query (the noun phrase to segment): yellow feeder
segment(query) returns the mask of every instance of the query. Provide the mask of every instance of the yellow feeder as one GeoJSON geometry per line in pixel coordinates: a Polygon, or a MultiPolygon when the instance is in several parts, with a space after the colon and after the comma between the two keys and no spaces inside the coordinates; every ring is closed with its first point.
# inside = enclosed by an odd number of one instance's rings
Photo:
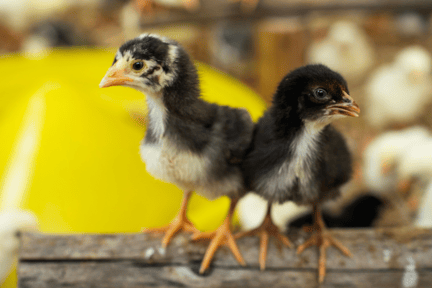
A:
{"type": "MultiPolygon", "coordinates": [[[[144,95],[132,89],[121,88],[99,89],[98,85],[114,57],[114,51],[93,49],[63,49],[52,51],[37,59],[16,55],[0,58],[1,67],[2,93],[0,100],[0,133],[2,141],[0,152],[0,209],[15,207],[30,210],[37,215],[41,232],[66,233],[82,233],[139,232],[142,228],[166,225],[175,216],[183,194],[176,186],[156,180],[146,172],[145,167],[139,156],[139,143],[144,135],[144,128],[131,118],[129,114],[142,114],[145,109],[144,95]]],[[[254,92],[235,80],[203,64],[197,64],[204,98],[208,101],[247,109],[255,120],[261,115],[266,105],[254,92]]],[[[189,218],[202,230],[215,229],[223,219],[228,208],[228,199],[222,198],[211,202],[194,194],[191,200],[188,211],[189,218]]],[[[16,276],[12,274],[2,287],[16,287],[16,276]]]]}

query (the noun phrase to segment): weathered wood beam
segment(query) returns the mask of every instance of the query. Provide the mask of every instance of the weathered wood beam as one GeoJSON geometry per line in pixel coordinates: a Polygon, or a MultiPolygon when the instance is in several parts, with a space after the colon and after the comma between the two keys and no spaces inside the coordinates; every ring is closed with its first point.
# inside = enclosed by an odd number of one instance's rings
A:
{"type": "Polygon", "coordinates": [[[194,12],[190,12],[179,9],[172,9],[163,11],[151,17],[143,16],[141,22],[143,28],[151,26],[166,25],[182,22],[210,22],[228,18],[233,19],[254,19],[268,17],[278,17],[300,15],[313,11],[359,10],[369,10],[373,11],[380,10],[388,10],[399,11],[414,10],[425,11],[432,10],[432,1],[424,0],[352,0],[348,1],[342,0],[261,0],[255,10],[249,13],[241,10],[239,1],[223,0],[201,0],[201,6],[199,10],[194,12]]]}
{"type": "MultiPolygon", "coordinates": [[[[160,247],[160,239],[142,234],[91,235],[65,235],[23,234],[18,271],[19,287],[216,287],[316,287],[317,250],[310,248],[301,255],[297,256],[294,249],[284,248],[280,250],[271,242],[268,253],[267,270],[260,272],[258,264],[258,240],[254,238],[246,238],[238,241],[240,249],[248,265],[244,267],[239,266],[227,249],[222,249],[217,252],[215,260],[207,274],[203,276],[197,273],[207,243],[191,243],[186,235],[178,235],[165,252],[160,247]]],[[[328,273],[323,287],[429,287],[432,282],[432,230],[392,229],[390,230],[334,230],[334,235],[352,251],[354,258],[345,258],[336,250],[330,247],[327,260],[328,273]]],[[[308,235],[301,231],[289,234],[294,243],[301,243],[308,235]]]]}

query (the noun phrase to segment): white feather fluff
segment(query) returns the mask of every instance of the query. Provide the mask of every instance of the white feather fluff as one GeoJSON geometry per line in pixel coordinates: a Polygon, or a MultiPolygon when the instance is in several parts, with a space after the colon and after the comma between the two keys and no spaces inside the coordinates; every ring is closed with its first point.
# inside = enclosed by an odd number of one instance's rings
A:
{"type": "Polygon", "coordinates": [[[432,181],[431,181],[428,186],[424,195],[422,198],[421,202],[416,219],[415,218],[414,224],[416,227],[427,228],[432,228],[432,181]]]}
{"type": "Polygon", "coordinates": [[[251,230],[257,227],[262,223],[267,212],[267,201],[260,196],[254,193],[249,193],[242,197],[239,201],[237,205],[237,210],[241,227],[242,230],[247,231],[251,230]]]}
{"type": "MultiPolygon", "coordinates": [[[[311,160],[318,147],[318,143],[317,140],[321,132],[324,125],[316,125],[316,123],[307,121],[299,134],[293,141],[290,147],[292,154],[292,158],[283,162],[258,181],[257,180],[256,189],[260,191],[266,191],[266,194],[271,195],[276,195],[282,189],[290,188],[294,185],[296,180],[304,187],[312,186],[311,172],[312,166],[311,160]]],[[[304,193],[312,192],[311,191],[304,191],[304,193]]]]}
{"type": "MultiPolygon", "coordinates": [[[[246,231],[251,230],[257,227],[262,223],[267,212],[267,201],[255,193],[249,193],[241,199],[238,204],[237,209],[242,230],[246,231]]],[[[271,216],[274,224],[278,226],[281,231],[284,231],[289,223],[307,213],[311,209],[306,206],[300,206],[290,201],[288,201],[282,204],[273,203],[272,206],[271,216]]]]}
{"type": "Polygon", "coordinates": [[[430,137],[425,140],[409,146],[406,152],[402,156],[397,167],[398,181],[409,181],[415,179],[421,184],[429,183],[419,202],[420,204],[417,216],[413,224],[418,227],[431,228],[432,226],[432,151],[432,138],[430,137]]]}
{"type": "Polygon", "coordinates": [[[351,79],[360,77],[372,66],[374,59],[374,52],[372,47],[370,44],[367,36],[361,27],[353,22],[345,21],[338,21],[331,26],[327,37],[323,40],[312,43],[307,52],[307,58],[309,63],[319,63],[324,64],[340,73],[345,77],[351,79]]]}
{"type": "Polygon", "coordinates": [[[426,50],[418,46],[412,46],[401,51],[396,57],[394,62],[390,64],[382,66],[375,70],[366,84],[366,98],[367,96],[366,117],[367,121],[373,126],[377,128],[382,128],[394,123],[403,124],[413,122],[421,113],[426,104],[432,100],[430,70],[431,72],[431,56],[426,50]]]}
{"type": "Polygon", "coordinates": [[[419,144],[429,139],[430,135],[429,131],[425,128],[417,126],[399,131],[392,131],[384,133],[374,139],[369,145],[363,154],[363,172],[365,184],[371,189],[378,192],[386,192],[393,188],[396,183],[396,173],[383,174],[383,166],[387,165],[391,167],[396,167],[404,153],[405,153],[414,145],[419,144]]]}
{"type": "Polygon", "coordinates": [[[408,180],[413,177],[417,177],[424,182],[429,182],[432,178],[432,138],[428,138],[427,140],[411,145],[401,158],[397,167],[398,177],[400,181],[408,180]]]}
{"type": "Polygon", "coordinates": [[[36,229],[37,225],[37,221],[34,215],[28,211],[16,210],[7,210],[0,213],[0,283],[1,285],[10,272],[12,268],[16,258],[19,246],[19,239],[16,235],[19,231],[31,229],[36,229]]]}

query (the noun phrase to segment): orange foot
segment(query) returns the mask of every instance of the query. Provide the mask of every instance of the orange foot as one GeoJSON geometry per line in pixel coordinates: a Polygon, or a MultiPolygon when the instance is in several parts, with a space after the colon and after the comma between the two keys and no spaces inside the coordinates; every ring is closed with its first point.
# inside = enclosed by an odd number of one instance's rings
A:
{"type": "Polygon", "coordinates": [[[236,239],[246,236],[258,235],[260,238],[260,247],[259,262],[261,270],[265,270],[267,253],[269,238],[269,236],[272,236],[278,240],[277,243],[280,247],[280,243],[291,248],[292,245],[288,238],[280,232],[278,227],[272,222],[270,213],[271,209],[271,206],[269,206],[267,214],[263,222],[259,227],[252,230],[251,231],[241,232],[236,235],[236,239]]]}
{"type": "Polygon", "coordinates": [[[319,247],[319,254],[318,269],[319,283],[322,283],[324,280],[326,272],[326,251],[328,247],[333,246],[339,249],[345,256],[352,257],[352,255],[348,248],[347,248],[340,242],[333,237],[326,229],[323,221],[322,220],[321,213],[315,205],[314,207],[314,212],[316,220],[314,227],[315,232],[306,242],[299,246],[297,250],[297,254],[301,253],[307,248],[311,246],[315,245],[319,247]]]}
{"type": "Polygon", "coordinates": [[[211,243],[207,249],[199,271],[202,275],[209,266],[214,255],[218,248],[222,245],[227,245],[230,249],[238,262],[243,266],[247,265],[246,264],[240,252],[236,243],[233,235],[230,229],[230,225],[235,206],[238,201],[232,200],[230,207],[229,212],[223,223],[216,231],[212,232],[199,232],[195,233],[192,237],[193,240],[206,239],[211,239],[211,243]]]}
{"type": "Polygon", "coordinates": [[[177,233],[181,230],[188,232],[197,233],[200,231],[195,228],[193,224],[187,219],[186,212],[187,204],[189,200],[192,193],[190,192],[186,192],[181,205],[180,211],[176,217],[168,226],[155,228],[144,229],[142,232],[147,233],[161,233],[165,232],[162,242],[162,248],[166,248],[171,240],[175,235],[177,233]]]}
{"type": "Polygon", "coordinates": [[[320,253],[319,258],[319,283],[322,283],[324,280],[326,272],[326,249],[332,245],[339,249],[345,256],[352,257],[351,252],[341,243],[337,240],[328,232],[317,232],[309,238],[306,242],[299,246],[297,250],[297,254],[301,253],[307,248],[314,245],[319,246],[320,253]]]}

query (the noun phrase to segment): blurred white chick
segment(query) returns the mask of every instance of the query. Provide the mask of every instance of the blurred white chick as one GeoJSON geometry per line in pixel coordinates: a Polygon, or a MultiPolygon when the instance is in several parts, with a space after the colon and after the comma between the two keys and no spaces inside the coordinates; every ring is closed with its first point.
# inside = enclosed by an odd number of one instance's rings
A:
{"type": "Polygon", "coordinates": [[[417,216],[414,222],[415,227],[428,228],[432,228],[432,208],[431,210],[432,204],[432,180],[428,185],[428,186],[423,196],[419,207],[417,216]]]}
{"type": "Polygon", "coordinates": [[[17,256],[19,245],[19,231],[36,229],[37,225],[37,221],[35,217],[31,212],[19,210],[7,210],[0,213],[0,285],[2,284],[10,272],[17,256]]]}
{"type": "Polygon", "coordinates": [[[360,26],[352,22],[344,21],[338,21],[330,27],[327,37],[323,40],[312,43],[307,52],[307,61],[310,63],[319,63],[324,64],[340,73],[345,77],[349,79],[354,79],[360,77],[370,68],[374,61],[374,52],[366,34],[360,26]]]}
{"type": "MultiPolygon", "coordinates": [[[[414,180],[418,180],[424,183],[429,183],[432,178],[432,138],[428,138],[427,140],[420,142],[414,145],[410,145],[409,149],[402,155],[397,166],[398,179],[399,183],[408,183],[414,180]]],[[[401,186],[408,186],[406,185],[398,185],[401,186]]]]}
{"type": "MultiPolygon", "coordinates": [[[[258,227],[264,220],[267,210],[267,201],[255,193],[249,193],[239,200],[237,210],[242,231],[248,231],[258,227]]],[[[273,204],[271,212],[273,222],[278,226],[281,231],[285,231],[285,230],[290,222],[308,213],[311,209],[305,206],[298,206],[293,202],[289,201],[282,204],[274,203],[273,204]]]]}
{"type": "Polygon", "coordinates": [[[73,1],[67,0],[16,0],[12,1],[8,0],[0,0],[0,14],[12,28],[18,30],[22,30],[26,28],[34,23],[48,18],[54,14],[63,10],[70,6],[73,1]]]}
{"type": "Polygon", "coordinates": [[[399,191],[404,192],[410,191],[411,197],[414,201],[410,201],[411,206],[412,204],[411,210],[417,210],[418,214],[416,219],[414,225],[421,227],[432,227],[432,194],[432,145],[432,137],[427,141],[414,145],[403,155],[397,168],[399,182],[398,187],[399,191]],[[420,186],[420,192],[415,189],[411,189],[420,186]]]}
{"type": "Polygon", "coordinates": [[[396,187],[397,181],[397,177],[395,169],[398,164],[398,162],[403,155],[411,146],[423,143],[429,139],[430,135],[429,131],[425,128],[418,126],[413,127],[398,131],[390,131],[377,136],[368,146],[363,154],[363,175],[366,186],[372,190],[380,193],[384,193],[389,191],[396,187]]]}
{"type": "Polygon", "coordinates": [[[422,110],[427,103],[431,101],[431,57],[430,53],[421,47],[417,46],[412,46],[402,50],[397,56],[393,63],[379,67],[371,76],[366,85],[367,106],[366,113],[366,118],[369,123],[376,128],[383,128],[392,124],[406,124],[414,121],[421,114],[422,110]]]}

